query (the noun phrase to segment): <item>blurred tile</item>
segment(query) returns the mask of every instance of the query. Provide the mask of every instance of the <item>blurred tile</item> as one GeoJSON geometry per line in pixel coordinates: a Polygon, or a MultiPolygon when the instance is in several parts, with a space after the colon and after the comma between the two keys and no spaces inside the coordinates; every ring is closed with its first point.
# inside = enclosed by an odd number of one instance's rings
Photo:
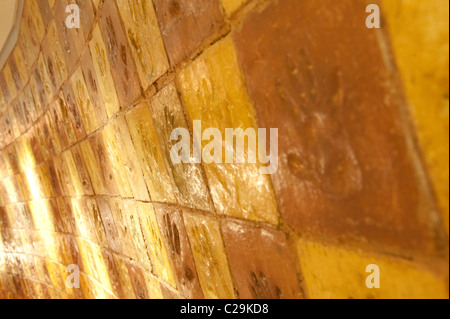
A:
{"type": "Polygon", "coordinates": [[[107,54],[111,68],[112,74],[114,80],[119,101],[121,106],[127,105],[134,101],[140,94],[139,82],[136,69],[131,56],[131,52],[124,29],[123,29],[119,15],[114,1],[106,1],[103,6],[100,19],[99,24],[107,50],[107,54]]]}
{"type": "Polygon", "coordinates": [[[151,108],[153,120],[161,148],[170,177],[174,186],[175,194],[180,204],[184,206],[210,211],[213,211],[213,206],[200,165],[190,164],[183,164],[174,165],[171,160],[170,155],[171,149],[177,142],[170,139],[171,133],[174,129],[181,128],[189,129],[188,128],[183,109],[173,82],[158,93],[151,101],[151,108]]]}
{"type": "Polygon", "coordinates": [[[91,41],[89,42],[89,46],[93,64],[95,71],[97,83],[97,90],[102,97],[108,117],[110,117],[119,111],[120,108],[115,86],[108,57],[107,56],[107,52],[99,26],[97,25],[94,29],[91,41]]]}
{"type": "Polygon", "coordinates": [[[229,267],[220,231],[219,223],[212,218],[202,215],[196,215],[184,214],[184,220],[192,249],[199,278],[200,282],[205,298],[210,299],[233,299],[236,297],[234,291],[233,282],[230,274],[229,267]]]}
{"type": "Polygon", "coordinates": [[[180,0],[171,1],[155,0],[154,3],[161,29],[161,32],[171,65],[175,65],[191,54],[201,43],[215,32],[217,32],[223,24],[223,19],[218,0],[195,0],[187,2],[180,0]]]}
{"type": "Polygon", "coordinates": [[[141,225],[146,241],[147,248],[150,252],[154,272],[161,278],[173,286],[175,286],[175,282],[173,276],[172,267],[169,261],[167,252],[156,218],[153,205],[148,203],[139,203],[138,207],[139,211],[139,217],[141,225]]]}
{"type": "Polygon", "coordinates": [[[293,256],[290,251],[286,236],[283,232],[274,230],[258,229],[253,225],[243,222],[225,221],[222,226],[223,235],[232,274],[240,299],[297,299],[303,297],[296,274],[296,270],[293,256]]]}
{"type": "Polygon", "coordinates": [[[152,201],[163,202],[168,202],[175,203],[175,198],[171,182],[159,144],[158,138],[154,126],[149,107],[146,103],[141,103],[129,113],[126,116],[126,118],[135,149],[141,165],[152,201]]]}
{"type": "Polygon", "coordinates": [[[168,70],[168,62],[163,42],[159,28],[158,23],[152,1],[138,0],[133,1],[127,0],[116,0],[118,8],[124,24],[124,28],[127,32],[128,41],[131,49],[142,86],[145,89],[168,70]]]}
{"type": "MultiPolygon", "coordinates": [[[[198,58],[178,75],[177,82],[181,92],[191,120],[201,120],[203,128],[220,128],[223,138],[225,135],[225,128],[242,129],[252,128],[256,130],[256,123],[251,102],[247,94],[238,63],[232,39],[228,37],[209,48],[198,58]]],[[[257,164],[204,164],[215,207],[222,214],[254,220],[260,220],[276,224],[278,223],[278,215],[276,202],[270,179],[267,175],[261,175],[259,171],[261,166],[257,164]]],[[[199,145],[206,146],[210,141],[200,141],[200,136],[196,137],[199,145]]],[[[221,162],[225,163],[224,155],[221,162]]]]}
{"type": "Polygon", "coordinates": [[[183,219],[181,214],[177,208],[161,204],[154,204],[154,208],[163,240],[166,246],[169,257],[171,259],[178,290],[179,289],[187,299],[199,299],[203,298],[203,293],[201,289],[189,240],[185,228],[183,219]]]}
{"type": "Polygon", "coordinates": [[[387,69],[384,54],[380,49],[378,36],[372,30],[360,26],[357,13],[365,10],[366,5],[361,2],[355,5],[346,2],[324,1],[301,1],[289,0],[284,2],[274,2],[264,10],[252,13],[235,36],[239,58],[257,114],[260,126],[279,128],[279,168],[273,179],[284,221],[299,231],[341,238],[382,243],[388,247],[394,245],[412,249],[434,249],[432,223],[429,218],[428,200],[421,191],[415,170],[414,158],[408,145],[402,107],[384,80],[391,77],[391,71],[387,69]],[[336,38],[348,34],[344,44],[336,46],[336,38]],[[319,12],[330,11],[330,19],[321,19],[319,12]],[[321,39],[320,43],[311,39],[321,39]],[[292,42],[293,37],[299,40],[292,42]]]}

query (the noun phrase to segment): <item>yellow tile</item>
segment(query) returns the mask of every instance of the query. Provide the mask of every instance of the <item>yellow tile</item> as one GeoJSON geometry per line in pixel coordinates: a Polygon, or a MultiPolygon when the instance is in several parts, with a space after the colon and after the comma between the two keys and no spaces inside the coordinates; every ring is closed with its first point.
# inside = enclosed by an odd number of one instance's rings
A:
{"type": "Polygon", "coordinates": [[[48,70],[43,57],[42,52],[39,56],[37,66],[44,88],[45,94],[48,100],[50,100],[53,96],[53,91],[52,82],[48,72],[48,70]]]}
{"type": "Polygon", "coordinates": [[[143,173],[135,150],[132,141],[125,118],[121,117],[113,121],[111,125],[114,132],[122,162],[127,173],[129,183],[133,193],[134,198],[139,200],[146,201],[150,200],[149,194],[145,182],[143,173]]]}
{"type": "Polygon", "coordinates": [[[91,195],[93,194],[85,194],[84,188],[83,186],[83,182],[80,177],[79,172],[75,163],[71,150],[69,150],[65,152],[64,151],[63,155],[66,165],[67,168],[71,178],[72,184],[74,188],[76,195],[76,196],[91,195]]]}
{"type": "Polygon", "coordinates": [[[34,229],[42,231],[55,231],[54,219],[52,209],[48,200],[39,200],[33,201],[28,204],[29,208],[33,221],[34,229]]]}
{"type": "Polygon", "coordinates": [[[48,137],[50,138],[56,153],[60,153],[61,151],[61,145],[59,140],[59,136],[56,127],[57,123],[56,123],[53,121],[52,121],[50,113],[47,113],[45,116],[46,123],[49,131],[50,136],[48,137]]]}
{"type": "Polygon", "coordinates": [[[11,69],[9,64],[5,64],[3,71],[4,76],[10,95],[11,100],[14,100],[18,94],[16,86],[13,78],[11,69]]]}
{"type": "Polygon", "coordinates": [[[180,204],[187,207],[209,211],[214,209],[209,193],[208,189],[199,164],[184,164],[174,165],[170,158],[170,153],[172,148],[177,142],[170,139],[171,134],[174,129],[179,128],[189,129],[185,118],[184,109],[179,98],[175,85],[172,83],[159,92],[151,101],[151,112],[156,131],[159,138],[162,153],[164,156],[177,198],[180,204]]]}
{"type": "Polygon", "coordinates": [[[94,29],[92,39],[89,44],[91,54],[95,71],[97,76],[100,91],[103,98],[108,117],[110,117],[119,111],[120,108],[118,99],[114,84],[106,49],[98,24],[94,29]]]}
{"type": "Polygon", "coordinates": [[[134,244],[134,249],[137,255],[137,259],[142,265],[146,269],[150,271],[152,270],[149,253],[145,241],[145,237],[143,233],[142,225],[140,221],[140,215],[137,202],[129,200],[123,201],[124,208],[123,212],[125,216],[126,224],[129,231],[134,244]]]}
{"type": "Polygon", "coordinates": [[[210,217],[202,216],[185,215],[184,217],[187,231],[192,249],[197,270],[200,282],[205,298],[210,299],[233,299],[235,296],[231,277],[218,222],[210,217]]]}
{"type": "Polygon", "coordinates": [[[45,28],[37,1],[26,1],[24,10],[27,11],[28,15],[31,17],[39,42],[41,42],[45,34],[45,28]]]}
{"type": "Polygon", "coordinates": [[[16,45],[15,50],[14,48],[13,54],[19,73],[21,79],[24,84],[28,81],[28,72],[23,55],[22,51],[20,46],[16,45]]]}
{"type": "Polygon", "coordinates": [[[173,188],[161,151],[158,139],[150,112],[149,107],[146,103],[141,103],[126,116],[127,121],[136,152],[140,162],[152,201],[175,203],[175,198],[173,188]]]}
{"type": "Polygon", "coordinates": [[[146,286],[148,293],[150,299],[163,299],[163,296],[159,282],[156,278],[150,275],[145,272],[143,272],[144,277],[146,284],[146,286]]]}
{"type": "Polygon", "coordinates": [[[40,90],[37,85],[36,80],[34,76],[31,76],[29,82],[29,86],[31,90],[32,95],[34,100],[35,107],[37,114],[42,114],[43,111],[46,105],[44,105],[42,104],[46,102],[45,101],[41,101],[40,96],[40,90]]]}
{"type": "Polygon", "coordinates": [[[368,298],[392,299],[439,298],[448,298],[448,289],[443,278],[439,277],[415,264],[406,261],[353,250],[330,246],[308,241],[300,240],[298,244],[299,261],[308,292],[310,298],[336,298],[340,299],[355,298],[361,299],[368,298]],[[366,279],[372,273],[366,273],[367,266],[373,264],[378,265],[380,270],[380,288],[369,289],[366,285],[366,279]]]}
{"type": "Polygon", "coordinates": [[[88,90],[86,84],[85,79],[82,72],[81,67],[78,67],[72,76],[70,80],[71,84],[82,120],[87,134],[89,134],[93,132],[99,128],[99,123],[96,115],[94,106],[90,98],[88,90]]]}
{"type": "MultiPolygon", "coordinates": [[[[243,79],[239,68],[232,38],[228,37],[208,49],[190,65],[179,74],[177,81],[190,116],[193,121],[201,120],[203,131],[207,128],[219,128],[224,141],[226,128],[241,128],[245,130],[249,128],[257,129],[252,105],[246,91],[243,79]]],[[[278,220],[278,214],[274,194],[269,176],[260,174],[260,164],[216,164],[204,164],[215,206],[219,212],[229,215],[254,220],[261,220],[276,224],[278,220]]],[[[200,144],[200,136],[196,136],[198,143],[204,147],[210,142],[205,140],[200,144]]],[[[223,155],[223,163],[225,163],[225,156],[223,155]]]]}
{"type": "Polygon", "coordinates": [[[20,45],[23,46],[23,51],[26,64],[30,69],[33,64],[38,56],[40,48],[40,44],[38,40],[35,36],[31,36],[30,28],[26,20],[25,13],[20,26],[19,37],[20,45]]]}
{"type": "Polygon", "coordinates": [[[123,255],[134,260],[138,260],[132,236],[132,230],[128,228],[127,220],[127,214],[125,211],[125,207],[121,198],[117,199],[113,198],[108,202],[116,227],[123,255]]]}
{"type": "Polygon", "coordinates": [[[150,252],[156,274],[173,286],[175,286],[175,281],[173,275],[172,268],[170,264],[164,242],[159,229],[154,210],[152,204],[139,203],[139,210],[142,229],[148,244],[147,246],[150,252]]]}
{"type": "Polygon", "coordinates": [[[235,12],[238,8],[246,2],[249,0],[222,0],[222,4],[227,14],[230,15],[235,12]]]}
{"type": "Polygon", "coordinates": [[[129,274],[128,269],[122,257],[119,256],[114,254],[113,256],[116,267],[118,273],[119,279],[121,285],[123,296],[126,299],[136,299],[136,298],[132,284],[129,274]]]}
{"type": "Polygon", "coordinates": [[[49,29],[47,35],[48,43],[51,47],[51,51],[55,65],[57,75],[61,84],[66,80],[67,76],[67,72],[64,55],[61,44],[59,40],[56,23],[53,19],[50,25],[49,24],[49,29]]]}
{"type": "Polygon", "coordinates": [[[104,187],[99,166],[96,158],[93,152],[91,145],[87,139],[80,144],[80,148],[83,155],[84,161],[86,165],[95,194],[100,195],[105,195],[104,187]]]}
{"type": "Polygon", "coordinates": [[[113,175],[116,181],[117,186],[122,197],[131,198],[133,197],[132,191],[130,187],[126,170],[125,166],[122,160],[120,147],[116,139],[114,126],[109,125],[101,132],[104,142],[105,146],[112,164],[113,175]]]}
{"type": "Polygon", "coordinates": [[[449,221],[449,102],[449,2],[445,0],[417,1],[397,0],[383,0],[384,11],[388,24],[397,64],[401,73],[406,94],[409,101],[422,150],[442,209],[444,213],[443,223],[448,233],[449,221]]]}
{"type": "Polygon", "coordinates": [[[118,0],[117,2],[121,16],[123,20],[127,34],[128,39],[136,64],[138,73],[143,87],[146,88],[162,75],[168,70],[168,62],[155,11],[151,1],[141,0],[118,0]]]}

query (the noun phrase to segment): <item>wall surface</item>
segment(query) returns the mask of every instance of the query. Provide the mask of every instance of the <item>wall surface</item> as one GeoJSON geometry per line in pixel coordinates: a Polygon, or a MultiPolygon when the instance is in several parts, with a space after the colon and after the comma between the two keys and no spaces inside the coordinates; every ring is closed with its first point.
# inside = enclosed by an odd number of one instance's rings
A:
{"type": "Polygon", "coordinates": [[[448,298],[448,157],[448,87],[449,21],[447,0],[152,0],[26,0],[17,46],[0,73],[0,298],[448,298]],[[169,139],[174,128],[186,128],[193,134],[193,120],[202,120],[202,128],[217,127],[224,136],[226,128],[279,128],[279,168],[274,175],[260,175],[261,164],[174,164],[169,154],[176,141],[169,139]],[[382,29],[366,28],[366,5],[376,2],[382,9],[382,29]],[[81,28],[66,28],[67,4],[78,3],[81,14],[81,28]],[[373,290],[366,287],[367,265],[379,265],[382,287],[373,290]],[[80,269],[80,289],[67,285],[69,264],[80,269]]]}

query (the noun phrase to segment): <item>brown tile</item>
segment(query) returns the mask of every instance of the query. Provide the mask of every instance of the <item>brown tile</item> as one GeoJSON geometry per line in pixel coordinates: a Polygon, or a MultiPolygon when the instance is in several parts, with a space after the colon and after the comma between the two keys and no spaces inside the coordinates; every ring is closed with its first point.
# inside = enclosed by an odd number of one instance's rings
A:
{"type": "Polygon", "coordinates": [[[52,9],[49,4],[48,0],[40,0],[36,1],[40,11],[42,20],[44,27],[44,29],[47,29],[48,26],[51,21],[52,21],[53,17],[52,9]]]}
{"type": "Polygon", "coordinates": [[[47,106],[49,100],[44,89],[44,84],[43,84],[41,76],[37,67],[35,67],[31,72],[29,82],[29,86],[30,86],[35,103],[35,108],[38,115],[38,116],[42,114],[44,110],[47,106]]]}
{"type": "Polygon", "coordinates": [[[65,22],[66,22],[67,14],[65,11],[66,7],[68,4],[68,0],[56,0],[54,7],[54,17],[56,24],[56,28],[58,32],[60,43],[61,41],[61,47],[64,53],[67,69],[69,73],[73,70],[82,52],[85,45],[85,39],[82,28],[78,29],[76,28],[68,29],[65,22]]]}
{"type": "Polygon", "coordinates": [[[50,25],[46,36],[43,43],[43,50],[45,57],[45,59],[51,80],[55,90],[58,90],[62,84],[67,78],[67,70],[64,58],[64,54],[58,34],[56,22],[52,21],[50,25]]]}
{"type": "Polygon", "coordinates": [[[203,298],[203,294],[200,285],[191,249],[181,213],[179,212],[177,208],[161,204],[154,204],[154,207],[160,230],[170,258],[176,280],[177,286],[184,296],[189,299],[199,299],[203,298]]]}
{"type": "Polygon", "coordinates": [[[191,54],[201,43],[215,32],[219,30],[223,23],[223,19],[218,0],[195,0],[187,2],[182,0],[167,1],[163,0],[155,0],[154,3],[162,34],[171,64],[174,65],[180,62],[191,54]]]}
{"type": "Polygon", "coordinates": [[[106,1],[103,7],[99,24],[107,50],[109,61],[119,100],[121,106],[127,105],[136,99],[140,94],[140,88],[136,70],[131,57],[131,53],[125,32],[123,28],[116,8],[115,1],[106,1]]]}
{"type": "MultiPolygon", "coordinates": [[[[66,82],[61,91],[58,102],[60,103],[61,111],[64,115],[63,117],[68,119],[68,122],[72,124],[68,126],[68,130],[73,129],[75,135],[71,139],[71,145],[75,142],[82,139],[86,137],[86,130],[93,128],[91,127],[85,128],[84,120],[88,118],[88,116],[84,111],[83,114],[78,104],[78,96],[73,92],[72,86],[70,82],[66,82]]],[[[86,122],[89,124],[95,125],[90,122],[86,122]]],[[[91,116],[93,114],[88,114],[91,116]]]]}
{"type": "Polygon", "coordinates": [[[274,2],[263,11],[251,13],[235,36],[238,54],[257,113],[260,127],[279,128],[279,169],[273,178],[284,221],[299,231],[355,239],[411,248],[430,248],[432,244],[427,210],[420,204],[427,201],[420,192],[412,158],[406,139],[400,105],[385,84],[390,75],[380,50],[377,34],[360,22],[360,13],[365,11],[365,2],[305,1],[288,0],[281,2],[274,2]],[[327,12],[327,18],[323,18],[322,12],[327,12]]]}
{"type": "Polygon", "coordinates": [[[19,91],[23,88],[24,84],[24,81],[22,81],[17,64],[15,59],[13,55],[11,55],[8,62],[7,62],[9,65],[15,85],[19,91]]]}
{"type": "Polygon", "coordinates": [[[138,267],[130,263],[127,264],[127,265],[130,278],[135,294],[136,298],[139,299],[149,299],[149,295],[147,289],[144,275],[141,269],[138,267]]]}
{"type": "Polygon", "coordinates": [[[90,31],[92,27],[94,21],[95,15],[94,7],[91,1],[92,0],[75,0],[78,5],[80,9],[80,16],[81,28],[83,32],[85,39],[87,39],[90,31]]]}
{"type": "Polygon", "coordinates": [[[239,298],[246,299],[295,299],[303,296],[300,289],[293,257],[290,252],[286,236],[282,231],[273,230],[259,229],[249,223],[229,221],[224,221],[222,228],[224,239],[232,274],[234,280],[239,294],[239,298]]]}

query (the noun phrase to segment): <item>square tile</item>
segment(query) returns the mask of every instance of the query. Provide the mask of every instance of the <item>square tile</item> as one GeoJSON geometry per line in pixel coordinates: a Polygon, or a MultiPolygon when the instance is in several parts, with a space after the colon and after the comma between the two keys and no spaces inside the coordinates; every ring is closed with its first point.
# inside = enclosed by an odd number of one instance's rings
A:
{"type": "Polygon", "coordinates": [[[200,282],[203,292],[205,298],[210,299],[235,299],[235,294],[232,280],[220,230],[219,224],[214,218],[201,215],[184,214],[184,219],[192,250],[200,282]]]}
{"type": "Polygon", "coordinates": [[[178,202],[183,206],[200,209],[212,212],[214,208],[211,200],[202,169],[200,165],[183,163],[174,165],[170,157],[171,150],[177,141],[172,141],[170,137],[173,130],[180,128],[188,129],[188,125],[185,118],[183,107],[181,103],[176,89],[173,83],[171,83],[157,94],[151,101],[151,111],[154,125],[158,136],[161,149],[174,189],[178,202]]]}
{"type": "Polygon", "coordinates": [[[173,203],[176,201],[171,182],[159,144],[158,138],[154,127],[152,118],[149,107],[147,103],[141,103],[125,116],[126,118],[135,149],[141,165],[152,201],[173,203]]]}
{"type": "Polygon", "coordinates": [[[232,275],[240,298],[245,299],[297,299],[303,297],[299,284],[293,255],[290,250],[286,235],[281,231],[269,229],[259,229],[255,225],[243,222],[228,221],[224,221],[222,225],[222,229],[227,253],[232,275]]]}
{"type": "MultiPolygon", "coordinates": [[[[238,64],[233,42],[231,37],[227,37],[206,50],[202,55],[180,73],[177,78],[177,83],[180,90],[191,120],[201,120],[203,128],[219,128],[224,139],[226,128],[256,129],[257,128],[251,101],[247,95],[245,85],[238,64]]],[[[223,214],[247,219],[264,221],[277,224],[278,220],[277,206],[270,178],[266,175],[260,175],[261,164],[204,164],[216,210],[223,214]]],[[[203,149],[210,141],[201,141],[199,136],[194,136],[203,149]]],[[[226,163],[223,155],[222,162],[226,163]]]]}
{"type": "Polygon", "coordinates": [[[168,70],[168,62],[163,42],[159,28],[158,23],[152,1],[140,0],[131,1],[127,0],[116,0],[118,7],[127,34],[128,40],[142,86],[145,89],[168,70]]]}
{"type": "Polygon", "coordinates": [[[100,19],[99,24],[107,50],[107,54],[111,68],[112,74],[114,80],[119,101],[121,106],[127,105],[134,101],[141,93],[137,71],[134,65],[126,34],[122,26],[121,19],[119,15],[114,1],[106,1],[103,6],[100,19]]]}

